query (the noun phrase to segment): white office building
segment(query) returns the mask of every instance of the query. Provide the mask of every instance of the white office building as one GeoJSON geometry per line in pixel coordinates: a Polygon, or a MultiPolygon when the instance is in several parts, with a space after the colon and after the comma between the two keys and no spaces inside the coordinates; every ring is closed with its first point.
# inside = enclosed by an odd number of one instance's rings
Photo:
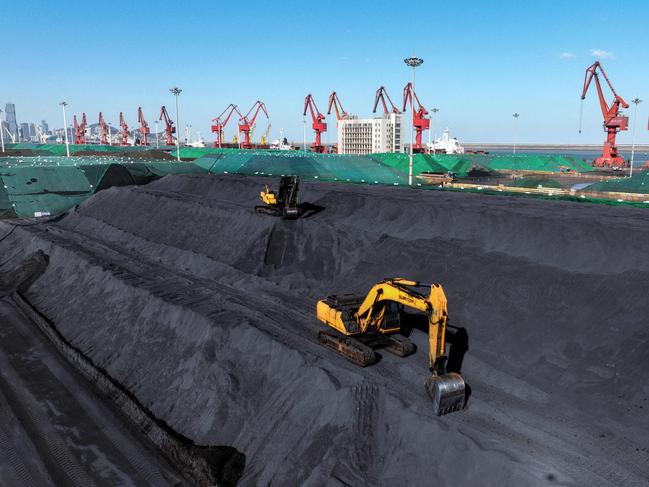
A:
{"type": "Polygon", "coordinates": [[[364,119],[350,119],[338,121],[338,154],[364,154],[394,152],[402,152],[402,115],[391,113],[376,118],[364,119]]]}

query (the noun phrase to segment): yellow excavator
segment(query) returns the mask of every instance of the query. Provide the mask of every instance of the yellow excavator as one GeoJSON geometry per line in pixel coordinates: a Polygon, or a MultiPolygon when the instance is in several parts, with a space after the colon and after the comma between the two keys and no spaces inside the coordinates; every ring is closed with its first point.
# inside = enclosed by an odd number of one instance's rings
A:
{"type": "Polygon", "coordinates": [[[382,348],[398,356],[406,356],[416,352],[416,346],[402,335],[396,335],[402,330],[400,312],[403,306],[426,313],[428,320],[429,350],[429,367],[432,374],[424,382],[437,416],[464,409],[465,403],[465,382],[459,374],[446,371],[446,353],[447,299],[441,285],[433,283],[427,296],[417,290],[428,286],[415,281],[399,278],[389,278],[373,286],[367,295],[333,295],[319,301],[316,308],[317,318],[331,328],[318,333],[319,341],[325,346],[341,354],[354,363],[363,367],[373,364],[377,359],[375,348],[382,348]]]}
{"type": "Polygon", "coordinates": [[[264,190],[260,192],[260,197],[264,205],[255,206],[256,213],[266,215],[281,217],[288,220],[297,219],[300,215],[300,207],[298,202],[299,180],[299,176],[283,176],[280,180],[279,188],[277,192],[273,191],[265,184],[264,190]]]}

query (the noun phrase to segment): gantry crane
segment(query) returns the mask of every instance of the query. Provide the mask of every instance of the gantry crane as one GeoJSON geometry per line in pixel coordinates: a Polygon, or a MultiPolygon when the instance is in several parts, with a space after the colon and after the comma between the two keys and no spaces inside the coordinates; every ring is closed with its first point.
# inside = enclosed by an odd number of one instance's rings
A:
{"type": "Polygon", "coordinates": [[[346,120],[352,118],[344,109],[342,105],[336,92],[335,91],[330,94],[328,106],[327,115],[331,114],[331,110],[333,106],[336,116],[336,120],[346,120]]]}
{"type": "Polygon", "coordinates": [[[599,61],[587,68],[585,75],[584,84],[581,98],[582,102],[585,98],[591,82],[594,78],[603,117],[603,126],[607,134],[607,138],[604,144],[602,155],[593,162],[593,166],[598,167],[625,167],[627,164],[623,157],[619,155],[616,143],[616,136],[619,131],[624,131],[628,130],[628,117],[624,116],[620,111],[620,107],[627,108],[629,107],[628,103],[621,97],[616,92],[599,61]],[[604,77],[614,97],[613,101],[610,107],[606,103],[598,75],[597,70],[599,69],[604,77]]]}
{"type": "Polygon", "coordinates": [[[384,114],[391,114],[389,113],[399,114],[401,113],[398,109],[393,103],[386,89],[382,85],[376,92],[374,105],[373,109],[373,113],[376,113],[379,101],[381,101],[384,110],[384,114]],[[390,105],[391,110],[388,109],[386,102],[386,98],[390,105]]]}
{"type": "Polygon", "coordinates": [[[257,100],[245,116],[240,118],[238,128],[242,138],[241,143],[241,147],[245,149],[251,148],[250,132],[255,123],[258,114],[261,110],[266,116],[269,119],[268,113],[264,103],[258,100],[257,100]],[[250,117],[252,112],[252,117],[250,117]]]}
{"type": "Polygon", "coordinates": [[[416,134],[413,146],[413,152],[423,152],[424,148],[422,144],[422,135],[424,130],[428,130],[430,126],[430,119],[425,117],[429,114],[418,98],[410,81],[404,88],[403,93],[403,111],[405,111],[409,101],[413,116],[413,125],[416,134]],[[414,102],[417,102],[417,108],[414,107],[414,102]]]}
{"type": "Polygon", "coordinates": [[[75,135],[75,144],[86,144],[86,129],[87,123],[86,114],[82,112],[82,119],[80,124],[78,124],[76,116],[75,114],[73,118],[73,123],[75,135]]]}
{"type": "Polygon", "coordinates": [[[162,105],[159,120],[163,120],[165,125],[164,135],[165,139],[165,143],[168,147],[174,145],[173,136],[176,132],[176,129],[173,122],[168,115],[166,108],[162,105]]]}
{"type": "Polygon", "coordinates": [[[237,106],[231,103],[220,115],[212,120],[214,123],[211,127],[212,132],[216,134],[216,139],[214,143],[214,147],[221,147],[224,140],[224,131],[233,113],[236,112],[239,116],[240,120],[244,116],[239,111],[237,106]],[[221,118],[227,113],[224,120],[221,118]]]}
{"type": "Polygon", "coordinates": [[[312,118],[312,128],[315,133],[315,140],[311,145],[313,153],[324,153],[325,149],[321,142],[321,134],[327,131],[327,125],[325,121],[325,116],[320,113],[311,94],[310,94],[305,98],[305,102],[303,116],[306,116],[307,110],[309,110],[312,118]]]}
{"type": "Polygon", "coordinates": [[[119,116],[121,139],[120,145],[123,146],[128,146],[128,134],[129,128],[124,119],[123,114],[124,113],[120,112],[119,116]]]}
{"type": "Polygon", "coordinates": [[[100,144],[103,145],[108,145],[108,138],[107,136],[108,128],[103,116],[102,112],[99,112],[98,123],[99,123],[100,131],[100,144]]]}
{"type": "Polygon", "coordinates": [[[148,124],[144,118],[142,108],[138,106],[138,123],[140,123],[140,146],[148,146],[148,135],[150,131],[148,124]]]}

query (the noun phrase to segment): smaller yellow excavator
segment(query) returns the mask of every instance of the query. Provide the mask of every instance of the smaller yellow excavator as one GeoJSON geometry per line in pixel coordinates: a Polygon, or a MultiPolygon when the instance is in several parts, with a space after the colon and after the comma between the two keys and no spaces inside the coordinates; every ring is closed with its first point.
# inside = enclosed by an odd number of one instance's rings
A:
{"type": "Polygon", "coordinates": [[[428,318],[429,350],[429,367],[432,374],[425,382],[426,389],[433,402],[434,410],[438,416],[463,409],[465,405],[465,383],[462,377],[454,372],[446,372],[446,351],[447,299],[440,284],[431,284],[428,295],[421,294],[417,289],[428,285],[401,278],[389,278],[373,286],[366,296],[348,295],[333,295],[319,301],[316,308],[317,318],[332,329],[319,332],[318,338],[323,345],[334,350],[356,364],[364,367],[375,363],[377,359],[374,349],[381,347],[398,356],[406,356],[416,352],[416,346],[402,335],[396,335],[401,329],[400,308],[407,307],[426,313],[428,318]]]}
{"type": "Polygon", "coordinates": [[[259,214],[281,217],[285,219],[297,219],[300,215],[300,209],[298,203],[299,177],[295,176],[283,176],[280,181],[278,192],[272,191],[265,184],[264,191],[260,192],[260,197],[264,205],[255,206],[255,211],[259,214]]]}

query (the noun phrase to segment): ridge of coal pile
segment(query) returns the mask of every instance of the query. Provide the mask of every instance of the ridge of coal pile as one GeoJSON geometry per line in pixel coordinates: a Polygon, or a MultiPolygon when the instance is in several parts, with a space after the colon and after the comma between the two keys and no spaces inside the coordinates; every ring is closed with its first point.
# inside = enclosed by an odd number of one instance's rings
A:
{"type": "MultiPolygon", "coordinates": [[[[31,303],[58,326],[65,337],[128,388],[150,410],[199,444],[231,445],[247,456],[241,485],[580,485],[599,486],[644,485],[649,475],[649,366],[647,317],[649,313],[649,215],[642,209],[394,188],[302,182],[300,199],[326,208],[310,217],[290,222],[253,213],[261,186],[274,181],[251,176],[168,176],[147,186],[113,188],[100,192],[58,222],[18,228],[0,242],[0,250],[6,260],[41,248],[49,257],[49,268],[25,293],[31,303]],[[427,336],[420,330],[411,332],[419,352],[405,359],[385,354],[377,365],[360,369],[317,343],[316,300],[336,292],[364,292],[388,275],[442,283],[447,294],[452,325],[466,328],[470,342],[461,370],[472,390],[467,410],[439,418],[433,415],[423,385],[427,372],[427,336]]],[[[0,224],[0,236],[11,228],[0,224]]]]}

